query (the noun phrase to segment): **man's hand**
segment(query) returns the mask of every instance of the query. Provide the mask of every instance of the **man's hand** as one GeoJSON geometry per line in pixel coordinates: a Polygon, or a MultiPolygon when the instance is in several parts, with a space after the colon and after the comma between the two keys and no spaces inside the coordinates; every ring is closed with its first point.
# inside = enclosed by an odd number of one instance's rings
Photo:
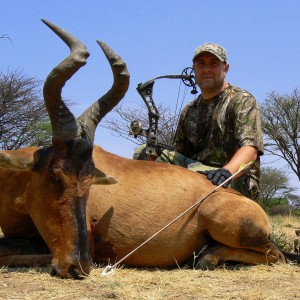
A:
{"type": "MultiPolygon", "coordinates": [[[[212,181],[212,183],[218,186],[221,184],[230,177],[232,176],[231,172],[228,170],[224,168],[219,168],[221,169],[203,171],[199,171],[199,173],[206,175],[208,179],[212,181]]],[[[230,180],[224,184],[223,187],[228,187],[230,183],[230,180]]]]}

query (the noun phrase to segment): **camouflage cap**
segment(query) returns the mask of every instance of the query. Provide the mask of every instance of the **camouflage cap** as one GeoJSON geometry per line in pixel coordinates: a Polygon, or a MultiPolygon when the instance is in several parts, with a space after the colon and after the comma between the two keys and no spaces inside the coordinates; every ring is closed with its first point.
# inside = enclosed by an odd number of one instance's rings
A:
{"type": "Polygon", "coordinates": [[[199,46],[195,49],[194,53],[193,62],[195,61],[196,57],[205,52],[209,52],[215,55],[219,60],[223,62],[227,62],[228,61],[226,51],[224,48],[217,44],[211,43],[206,43],[204,44],[199,46]]]}

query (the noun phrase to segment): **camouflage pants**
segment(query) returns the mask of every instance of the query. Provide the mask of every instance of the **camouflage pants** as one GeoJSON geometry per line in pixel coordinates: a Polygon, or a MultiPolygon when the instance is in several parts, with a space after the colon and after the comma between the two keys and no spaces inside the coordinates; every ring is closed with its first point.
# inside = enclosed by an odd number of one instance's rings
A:
{"type": "MultiPolygon", "coordinates": [[[[172,151],[164,149],[161,155],[155,161],[168,163],[184,167],[192,171],[202,171],[218,169],[219,168],[205,165],[198,161],[185,156],[176,151],[172,151]]],[[[230,186],[245,196],[253,200],[257,200],[259,195],[259,178],[256,174],[252,174],[250,170],[245,174],[231,181],[230,186]]],[[[147,160],[146,145],[141,145],[134,151],[133,159],[138,160],[147,160]]]]}

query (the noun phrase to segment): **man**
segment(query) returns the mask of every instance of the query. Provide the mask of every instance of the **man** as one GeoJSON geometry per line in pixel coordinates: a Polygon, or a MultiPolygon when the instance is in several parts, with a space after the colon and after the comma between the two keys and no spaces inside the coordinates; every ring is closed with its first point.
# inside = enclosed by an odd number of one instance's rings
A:
{"type": "MultiPolygon", "coordinates": [[[[233,179],[229,185],[251,199],[256,200],[259,195],[260,165],[259,158],[263,153],[260,109],[253,96],[244,90],[229,84],[226,80],[226,75],[229,69],[228,59],[224,48],[216,44],[206,43],[196,48],[193,59],[193,65],[196,83],[201,88],[201,95],[195,100],[189,103],[182,111],[175,136],[175,144],[176,152],[164,151],[158,161],[168,161],[205,174],[214,184],[219,185],[239,170],[240,166],[249,162],[254,161],[249,171],[233,179]]],[[[229,183],[223,186],[227,187],[229,183]]]]}

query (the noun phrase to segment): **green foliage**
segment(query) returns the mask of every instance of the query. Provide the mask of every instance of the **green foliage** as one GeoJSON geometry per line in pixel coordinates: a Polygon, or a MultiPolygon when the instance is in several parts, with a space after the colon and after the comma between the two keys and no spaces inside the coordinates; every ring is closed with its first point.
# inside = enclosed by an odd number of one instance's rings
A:
{"type": "Polygon", "coordinates": [[[52,129],[50,120],[44,119],[46,120],[39,121],[32,126],[29,130],[31,133],[32,139],[28,145],[29,146],[35,146],[44,147],[49,146],[51,145],[52,133],[52,129]]]}
{"type": "Polygon", "coordinates": [[[266,207],[265,209],[268,214],[273,216],[277,215],[286,216],[300,216],[300,209],[296,209],[292,206],[287,204],[282,204],[284,205],[274,205],[266,207]]]}
{"type": "Polygon", "coordinates": [[[271,237],[278,246],[286,251],[290,251],[290,245],[289,243],[287,234],[278,226],[278,223],[271,222],[271,237]]]}
{"type": "Polygon", "coordinates": [[[269,202],[268,203],[267,207],[272,207],[278,205],[288,205],[288,200],[284,198],[282,199],[275,198],[271,198],[269,202]]]}
{"type": "Polygon", "coordinates": [[[269,214],[269,218],[271,226],[271,237],[280,247],[286,251],[291,252],[297,252],[295,246],[295,240],[297,240],[297,237],[296,232],[300,227],[300,220],[299,216],[291,216],[293,215],[285,216],[279,216],[281,215],[274,216],[270,216],[269,214]]]}
{"type": "Polygon", "coordinates": [[[295,189],[290,187],[288,182],[288,178],[283,170],[277,168],[269,167],[262,167],[261,170],[260,196],[258,201],[261,206],[266,210],[272,206],[279,205],[288,204],[288,200],[287,198],[290,193],[295,189]]]}
{"type": "Polygon", "coordinates": [[[300,92],[296,89],[289,95],[281,95],[275,92],[270,93],[261,106],[262,120],[262,127],[264,135],[265,147],[266,152],[284,159],[289,167],[297,176],[300,181],[300,92]]]}
{"type": "Polygon", "coordinates": [[[288,205],[276,205],[269,208],[268,207],[268,212],[272,215],[280,215],[284,216],[292,215],[294,208],[288,205]]]}
{"type": "Polygon", "coordinates": [[[17,70],[15,71],[9,71],[6,73],[0,72],[0,149],[3,150],[20,149],[18,148],[34,145],[42,146],[49,143],[48,142],[51,136],[51,131],[49,131],[47,123],[49,123],[47,111],[44,103],[40,86],[41,82],[32,77],[28,77],[21,72],[17,70]]]}
{"type": "MultiPolygon", "coordinates": [[[[268,202],[266,206],[264,208],[265,210],[268,214],[273,216],[278,215],[283,215],[281,216],[287,215],[300,216],[300,211],[298,202],[291,202],[290,198],[291,196],[294,200],[296,199],[292,197],[295,195],[289,194],[287,194],[287,198],[271,198],[268,202]]],[[[297,198],[298,200],[298,195],[297,198]]]]}
{"type": "Polygon", "coordinates": [[[293,211],[293,215],[300,217],[300,209],[296,209],[293,211]]]}

